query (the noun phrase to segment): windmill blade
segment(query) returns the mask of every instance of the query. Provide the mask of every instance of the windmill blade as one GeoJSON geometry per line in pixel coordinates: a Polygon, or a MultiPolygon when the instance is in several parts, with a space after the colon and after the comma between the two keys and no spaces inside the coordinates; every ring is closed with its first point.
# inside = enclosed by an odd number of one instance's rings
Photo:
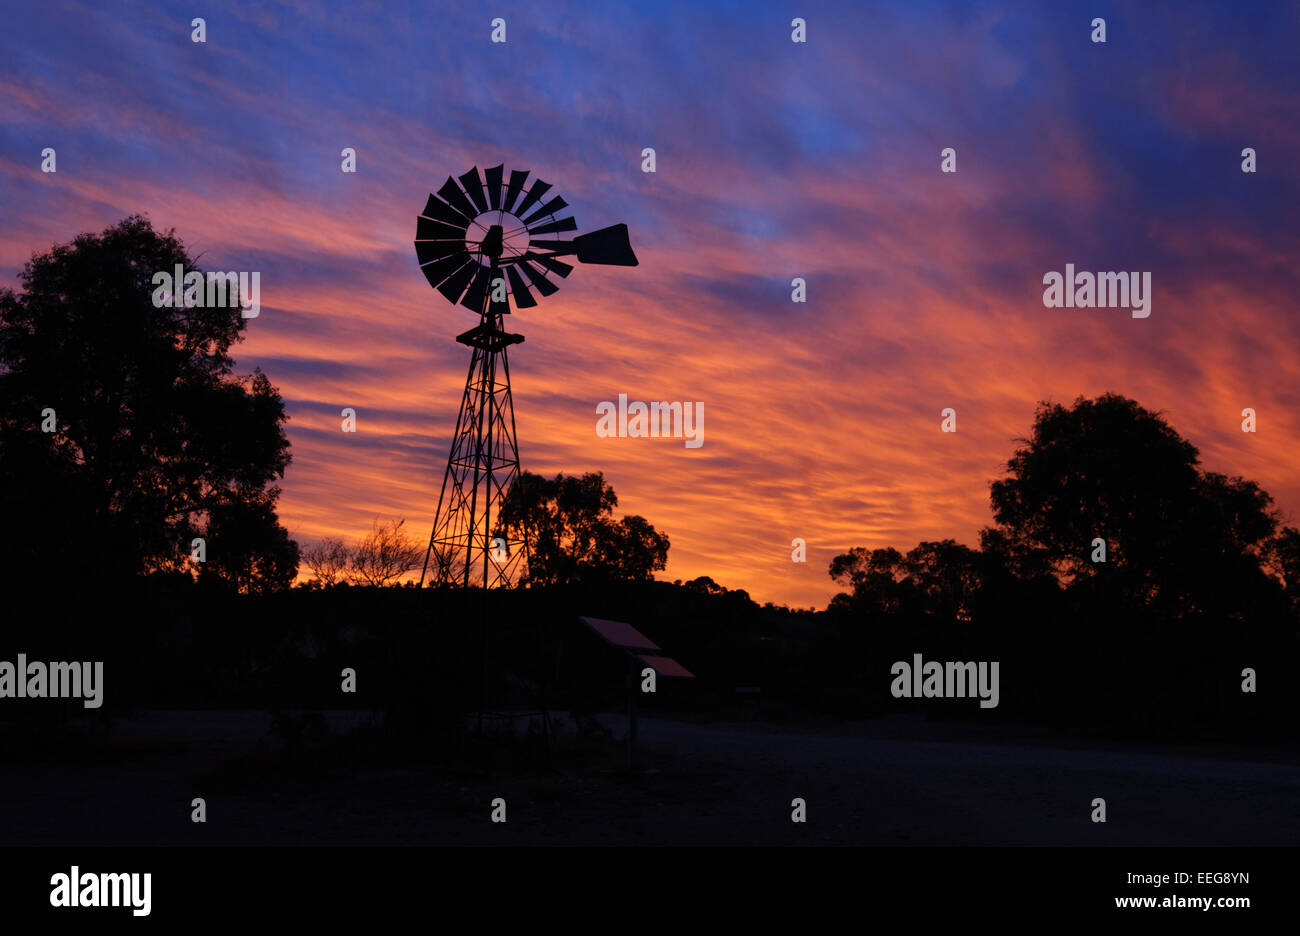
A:
{"type": "Polygon", "coordinates": [[[488,210],[488,204],[484,196],[483,186],[477,166],[458,177],[469,197],[478,209],[478,214],[488,210]]]}
{"type": "Polygon", "coordinates": [[[422,215],[459,228],[463,231],[468,227],[472,215],[468,218],[453,208],[446,201],[431,193],[422,215]]]}
{"type": "Polygon", "coordinates": [[[509,184],[502,207],[505,211],[511,211],[513,205],[529,175],[528,170],[512,170],[509,184]]]}
{"type": "Polygon", "coordinates": [[[415,245],[418,261],[422,266],[453,255],[463,254],[467,260],[470,256],[463,242],[458,243],[446,241],[416,241],[415,245]]]}
{"type": "MultiPolygon", "coordinates": [[[[567,202],[562,197],[557,196],[542,206],[529,217],[523,219],[524,225],[530,225],[535,222],[548,215],[553,215],[557,213],[567,206],[567,202]]],[[[521,206],[521,213],[523,209],[521,206]]]]}
{"type": "Polygon", "coordinates": [[[528,288],[514,266],[505,267],[511,293],[517,308],[526,308],[535,307],[538,303],[532,296],[528,288]]]}
{"type": "Polygon", "coordinates": [[[610,265],[635,266],[639,263],[632,249],[626,224],[619,224],[581,235],[573,239],[573,251],[580,262],[586,263],[610,265]]]}
{"type": "Polygon", "coordinates": [[[439,288],[444,281],[466,265],[473,262],[468,253],[463,251],[457,254],[422,265],[421,269],[433,288],[439,288]]]}
{"type": "Polygon", "coordinates": [[[443,186],[438,190],[438,194],[455,210],[464,216],[466,225],[476,217],[478,213],[467,198],[455,179],[449,176],[443,186]]]}
{"type": "Polygon", "coordinates": [[[462,267],[436,287],[453,305],[460,300],[462,294],[481,265],[473,260],[462,267]]]}
{"type": "MultiPolygon", "coordinates": [[[[462,298],[460,304],[476,312],[482,312],[494,274],[491,268],[480,264],[479,269],[465,294],[462,298]]],[[[500,274],[499,268],[495,273],[500,274]]]]}
{"type": "Polygon", "coordinates": [[[520,259],[517,263],[537,290],[544,296],[549,296],[558,291],[558,287],[549,280],[526,260],[520,259]]]}
{"type": "Polygon", "coordinates": [[[537,179],[524,199],[512,212],[516,215],[522,217],[524,213],[544,195],[552,187],[550,183],[537,179]]]}
{"type": "Polygon", "coordinates": [[[538,235],[577,230],[577,225],[576,220],[573,217],[561,219],[539,227],[529,229],[528,233],[531,235],[538,235]]]}
{"type": "Polygon", "coordinates": [[[417,219],[417,230],[416,237],[417,241],[432,240],[458,240],[464,242],[466,235],[466,229],[429,218],[421,217],[417,219]]]}
{"type": "Polygon", "coordinates": [[[492,210],[497,210],[500,206],[500,199],[504,165],[499,165],[485,170],[485,178],[489,205],[492,210]]]}
{"type": "Polygon", "coordinates": [[[553,255],[538,253],[530,250],[520,259],[535,261],[562,277],[567,277],[574,267],[567,263],[554,259],[553,255]]]}

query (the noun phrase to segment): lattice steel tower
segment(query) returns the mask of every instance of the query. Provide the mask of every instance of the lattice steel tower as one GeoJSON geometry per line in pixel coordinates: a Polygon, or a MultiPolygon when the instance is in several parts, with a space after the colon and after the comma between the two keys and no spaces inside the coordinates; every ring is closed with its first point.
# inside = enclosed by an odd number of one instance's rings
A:
{"type": "Polygon", "coordinates": [[[512,310],[537,306],[532,290],[547,297],[559,289],[551,276],[567,277],[574,267],[557,258],[570,255],[585,263],[633,266],[638,264],[623,223],[565,240],[553,236],[578,230],[574,218],[556,218],[568,205],[559,195],[543,201],[552,185],[535,178],[529,185],[529,171],[513,170],[505,181],[503,165],[480,172],[477,167],[447,182],[430,198],[417,222],[415,247],[420,266],[429,282],[450,301],[477,312],[480,324],[455,338],[473,350],[420,583],[422,587],[432,568],[432,583],[506,587],[518,582],[527,568],[527,539],[494,527],[506,497],[520,470],[507,349],[525,338],[505,331],[504,316],[512,310]]]}

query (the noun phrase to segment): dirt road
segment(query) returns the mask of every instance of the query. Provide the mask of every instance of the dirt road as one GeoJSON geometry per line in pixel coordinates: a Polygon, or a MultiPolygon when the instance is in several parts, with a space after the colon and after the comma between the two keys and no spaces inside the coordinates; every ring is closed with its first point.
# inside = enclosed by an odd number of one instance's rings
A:
{"type": "MultiPolygon", "coordinates": [[[[640,723],[646,773],[627,775],[616,752],[526,776],[361,763],[287,767],[242,760],[267,741],[270,716],[257,711],[144,712],[114,729],[121,748],[109,759],[6,766],[0,773],[0,840],[12,844],[536,844],[1293,845],[1300,841],[1300,765],[1205,754],[1145,753],[1134,750],[1086,750],[1038,745],[821,734],[739,725],[701,725],[649,718],[640,723]],[[491,801],[498,796],[508,801],[508,823],[490,823],[491,801]],[[192,797],[207,799],[207,823],[190,822],[192,797]],[[791,822],[792,799],[806,800],[808,822],[791,822]],[[1090,821],[1096,796],[1106,799],[1107,823],[1090,821]]],[[[605,721],[621,736],[623,720],[610,715],[605,721]]]]}

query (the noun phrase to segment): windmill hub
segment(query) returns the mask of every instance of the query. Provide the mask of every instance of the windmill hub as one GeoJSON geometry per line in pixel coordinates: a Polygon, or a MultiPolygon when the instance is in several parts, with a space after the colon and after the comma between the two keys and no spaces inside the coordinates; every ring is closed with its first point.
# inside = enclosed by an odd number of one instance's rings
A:
{"type": "Polygon", "coordinates": [[[447,181],[428,200],[417,222],[415,249],[421,270],[431,285],[452,303],[458,303],[479,315],[479,323],[456,338],[473,349],[470,366],[421,581],[422,586],[432,560],[437,583],[482,584],[484,588],[512,583],[519,557],[527,555],[527,542],[510,540],[496,524],[507,492],[520,473],[507,351],[523,337],[505,332],[503,316],[513,310],[538,306],[534,293],[546,298],[559,290],[555,279],[567,277],[574,267],[560,257],[569,257],[583,263],[637,266],[625,223],[564,239],[558,235],[578,231],[574,217],[559,217],[569,204],[551,191],[552,186],[522,170],[511,171],[507,181],[503,165],[480,171],[477,167],[447,181]],[[504,297],[497,280],[506,281],[504,297]]]}
{"type": "Polygon", "coordinates": [[[504,230],[502,224],[493,224],[488,227],[487,233],[478,245],[478,249],[481,254],[493,262],[500,260],[504,251],[504,230]]]}

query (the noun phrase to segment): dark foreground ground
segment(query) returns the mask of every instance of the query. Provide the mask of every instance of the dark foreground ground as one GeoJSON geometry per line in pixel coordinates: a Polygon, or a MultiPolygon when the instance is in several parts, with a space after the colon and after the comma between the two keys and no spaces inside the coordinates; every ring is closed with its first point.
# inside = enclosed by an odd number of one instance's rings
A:
{"type": "MultiPolygon", "coordinates": [[[[644,773],[627,773],[620,746],[612,742],[562,751],[550,769],[444,768],[427,763],[277,754],[267,712],[240,710],[155,710],[116,722],[109,747],[37,763],[7,764],[0,773],[0,845],[408,844],[865,844],[902,845],[1292,845],[1300,840],[1300,765],[1295,758],[1240,751],[1064,747],[1026,739],[1012,742],[903,717],[837,727],[827,733],[738,724],[699,725],[652,718],[641,722],[644,773]],[[207,799],[207,823],[190,822],[190,801],[198,795],[207,799]],[[808,823],[791,823],[791,799],[806,799],[808,823]],[[508,822],[491,823],[491,800],[505,798],[508,822]],[[1107,823],[1090,822],[1094,796],[1107,802],[1107,823]]],[[[336,732],[366,720],[364,713],[330,713],[328,722],[336,732]]],[[[624,719],[608,715],[601,719],[621,738],[624,719]]]]}

